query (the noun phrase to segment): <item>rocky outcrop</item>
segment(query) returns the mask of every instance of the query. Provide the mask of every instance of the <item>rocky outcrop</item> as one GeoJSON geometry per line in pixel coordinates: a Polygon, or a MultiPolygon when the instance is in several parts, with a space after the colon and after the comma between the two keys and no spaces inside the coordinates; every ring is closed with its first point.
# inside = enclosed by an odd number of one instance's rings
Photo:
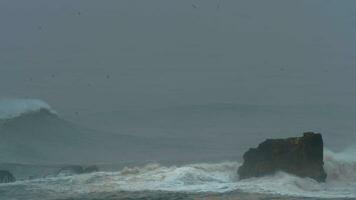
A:
{"type": "Polygon", "coordinates": [[[90,173],[99,171],[99,169],[98,167],[94,165],[86,167],[83,167],[79,165],[68,165],[70,166],[65,166],[60,169],[57,174],[58,175],[70,175],[79,174],[90,173]]]}
{"type": "Polygon", "coordinates": [[[79,174],[83,173],[83,167],[78,165],[68,165],[70,166],[65,166],[60,169],[57,174],[60,175],[70,175],[79,174]]]}
{"type": "Polygon", "coordinates": [[[4,170],[0,170],[0,183],[8,183],[16,181],[15,177],[8,171],[4,170]]]}
{"type": "Polygon", "coordinates": [[[243,156],[244,161],[243,165],[239,167],[238,172],[240,179],[263,176],[273,174],[278,171],[282,171],[302,177],[310,177],[320,182],[324,182],[327,176],[323,167],[323,142],[321,134],[310,132],[305,132],[302,137],[298,137],[283,139],[268,139],[260,144],[259,144],[257,148],[250,148],[243,156]]]}
{"type": "Polygon", "coordinates": [[[89,173],[98,172],[99,170],[99,168],[95,165],[91,165],[93,166],[89,166],[83,169],[83,173],[89,173]]]}

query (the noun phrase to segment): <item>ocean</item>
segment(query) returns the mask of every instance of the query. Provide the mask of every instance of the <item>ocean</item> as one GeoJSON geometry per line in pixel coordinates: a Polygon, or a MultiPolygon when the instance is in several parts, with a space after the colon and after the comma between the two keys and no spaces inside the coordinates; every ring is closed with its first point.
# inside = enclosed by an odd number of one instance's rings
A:
{"type": "MultiPolygon", "coordinates": [[[[309,178],[300,178],[280,171],[274,175],[258,178],[239,180],[236,172],[239,165],[238,162],[203,163],[165,166],[158,164],[151,164],[135,167],[125,167],[121,170],[96,172],[88,174],[61,176],[48,172],[55,171],[55,166],[24,166],[8,165],[9,169],[17,168],[25,171],[27,167],[35,170],[49,173],[45,177],[33,177],[29,179],[25,178],[14,183],[0,184],[1,199],[15,200],[20,199],[34,200],[38,199],[85,200],[89,199],[104,200],[127,199],[356,199],[356,160],[353,152],[336,154],[325,150],[325,169],[328,175],[326,183],[319,183],[309,178]]],[[[30,175],[32,170],[28,170],[24,175],[30,175]]]]}
{"type": "MultiPolygon", "coordinates": [[[[162,109],[144,113],[151,116],[149,124],[164,123],[160,133],[148,135],[133,134],[129,135],[113,133],[87,128],[65,119],[44,101],[32,99],[2,100],[0,105],[1,117],[0,126],[1,142],[0,169],[7,170],[13,173],[17,182],[0,184],[0,199],[9,200],[25,199],[30,200],[105,200],[128,199],[288,199],[356,199],[356,158],[354,157],[356,150],[347,138],[343,138],[344,146],[340,147],[340,140],[331,141],[333,134],[325,134],[324,167],[328,175],[326,183],[320,183],[308,178],[301,178],[282,172],[270,176],[240,180],[237,174],[237,169],[242,164],[241,156],[244,151],[239,145],[248,150],[239,140],[239,131],[247,130],[248,123],[240,126],[239,121],[249,121],[251,117],[267,115],[274,116],[283,115],[283,113],[310,116],[304,123],[317,115],[320,121],[334,120],[337,108],[304,111],[300,109],[262,106],[249,106],[225,104],[215,105],[191,106],[187,108],[162,109]],[[235,135],[230,135],[225,128],[226,133],[219,136],[228,138],[219,139],[211,133],[200,141],[194,136],[183,135],[186,139],[164,135],[164,131],[170,129],[183,132],[172,122],[177,121],[194,130],[203,124],[214,121],[216,126],[235,127],[231,122],[222,120],[236,118],[235,135]],[[86,166],[95,165],[101,170],[97,172],[84,174],[58,174],[61,167],[74,164],[86,166]],[[321,118],[318,114],[323,115],[328,112],[335,112],[331,117],[321,118]],[[233,141],[225,142],[232,137],[233,141]]],[[[141,116],[139,121],[137,111],[129,113],[124,111],[124,115],[129,115],[138,122],[135,127],[145,127],[146,116],[141,116]]],[[[252,134],[247,141],[253,141],[265,137],[265,135],[252,134]]],[[[350,110],[344,117],[350,120],[353,116],[350,110]]],[[[266,133],[274,129],[270,126],[266,126],[266,133]]],[[[105,114],[112,117],[122,112],[105,114]]],[[[268,123],[273,125],[274,118],[270,117],[268,123]]],[[[248,143],[251,147],[258,145],[257,140],[255,144],[248,143]]],[[[128,131],[131,126],[127,125],[123,129],[128,131]]]]}
{"type": "Polygon", "coordinates": [[[1,0],[0,5],[0,170],[10,171],[17,180],[12,183],[0,183],[0,200],[114,200],[129,199],[156,200],[186,199],[275,200],[356,199],[356,67],[356,1],[306,0],[126,0],[62,0],[58,1],[38,0],[27,1],[1,0]],[[297,177],[281,171],[269,176],[240,180],[236,171],[243,162],[243,153],[267,139],[297,137],[310,131],[322,134],[324,147],[324,166],[328,176],[326,183],[318,183],[311,179],[297,177]],[[67,167],[100,169],[91,173],[61,173],[67,167]]]}

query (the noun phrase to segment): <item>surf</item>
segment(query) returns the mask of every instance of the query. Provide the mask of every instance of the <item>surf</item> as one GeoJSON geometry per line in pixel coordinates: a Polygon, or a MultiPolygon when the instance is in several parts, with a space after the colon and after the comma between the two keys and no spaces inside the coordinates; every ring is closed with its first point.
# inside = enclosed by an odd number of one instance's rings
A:
{"type": "Polygon", "coordinates": [[[338,198],[356,198],[356,160],[349,159],[352,151],[347,151],[339,153],[335,153],[329,150],[325,150],[325,169],[328,175],[326,183],[319,183],[312,179],[308,178],[301,178],[283,172],[279,172],[270,176],[240,180],[237,174],[237,169],[241,163],[228,161],[217,163],[203,163],[189,164],[178,166],[174,165],[170,166],[166,166],[155,163],[134,167],[125,167],[119,171],[109,172],[98,172],[90,174],[75,175],[62,177],[51,176],[30,180],[26,180],[8,184],[0,184],[0,191],[6,191],[5,187],[13,192],[18,189],[20,193],[24,188],[33,193],[44,193],[50,191],[54,197],[62,197],[69,198],[92,194],[126,192],[141,192],[145,191],[158,192],[196,193],[222,193],[238,191],[238,192],[299,197],[338,198]]]}

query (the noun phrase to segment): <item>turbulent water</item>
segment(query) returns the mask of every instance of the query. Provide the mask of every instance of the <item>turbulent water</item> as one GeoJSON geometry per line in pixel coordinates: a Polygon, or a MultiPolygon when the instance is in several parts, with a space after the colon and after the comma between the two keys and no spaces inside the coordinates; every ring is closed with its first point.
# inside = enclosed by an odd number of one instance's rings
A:
{"type": "MultiPolygon", "coordinates": [[[[0,147],[1,151],[0,160],[0,168],[11,171],[18,180],[13,183],[0,184],[0,200],[18,200],[22,199],[33,200],[43,199],[54,200],[92,199],[101,200],[128,199],[274,199],[356,199],[356,149],[351,147],[341,152],[336,153],[330,150],[324,150],[325,169],[328,175],[326,183],[320,183],[308,178],[300,178],[283,172],[279,172],[270,176],[240,180],[236,172],[240,164],[239,160],[221,156],[219,161],[219,155],[232,153],[227,149],[211,146],[208,150],[205,145],[213,145],[203,140],[199,142],[192,137],[191,141],[182,141],[177,138],[162,137],[156,136],[148,137],[100,132],[100,138],[96,130],[83,128],[63,119],[44,102],[37,100],[8,100],[0,103],[0,147]],[[95,173],[75,175],[63,175],[57,173],[61,166],[73,163],[97,164],[101,171],[95,173]],[[200,157],[205,158],[200,160],[195,158],[200,157]],[[216,156],[209,157],[209,153],[216,156]],[[180,160],[181,164],[173,159],[180,160]]],[[[236,147],[236,155],[240,153],[236,147]]],[[[227,107],[232,110],[238,108],[227,107]]],[[[236,146],[240,143],[236,140],[236,146]]]]}
{"type": "Polygon", "coordinates": [[[176,199],[205,198],[210,196],[221,197],[228,195],[238,198],[251,198],[245,194],[256,194],[254,198],[280,198],[281,196],[285,198],[305,198],[309,197],[318,198],[330,198],[339,199],[356,198],[356,160],[349,160],[353,154],[347,152],[336,154],[329,151],[325,151],[325,169],[328,175],[327,183],[320,183],[308,178],[301,178],[281,172],[274,175],[261,178],[253,178],[240,181],[236,173],[239,163],[235,162],[207,163],[201,163],[178,166],[164,166],[157,164],[151,164],[140,167],[126,167],[118,171],[108,172],[99,172],[81,175],[63,176],[51,176],[29,180],[18,181],[14,183],[6,184],[0,184],[0,191],[2,199],[66,199],[104,199],[139,198],[171,198],[176,199]]]}

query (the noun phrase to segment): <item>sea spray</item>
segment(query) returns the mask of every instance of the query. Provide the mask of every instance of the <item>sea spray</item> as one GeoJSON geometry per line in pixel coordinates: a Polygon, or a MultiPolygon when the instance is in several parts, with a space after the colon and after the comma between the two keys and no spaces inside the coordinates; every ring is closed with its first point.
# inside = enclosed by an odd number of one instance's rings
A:
{"type": "Polygon", "coordinates": [[[50,106],[50,105],[45,102],[41,100],[35,99],[1,99],[0,102],[0,119],[7,119],[19,116],[24,113],[33,112],[41,109],[45,109],[53,113],[55,113],[55,112],[50,106]]]}
{"type": "Polygon", "coordinates": [[[43,194],[50,195],[54,197],[74,198],[99,194],[116,194],[122,192],[140,193],[149,191],[154,193],[169,192],[189,194],[214,193],[221,193],[237,191],[241,192],[300,197],[335,198],[339,199],[344,198],[356,198],[356,182],[354,178],[356,162],[353,160],[347,160],[348,152],[334,153],[325,149],[325,166],[327,173],[332,173],[325,183],[319,183],[312,179],[308,178],[301,178],[282,172],[269,176],[239,180],[236,171],[240,164],[237,162],[203,163],[191,164],[179,166],[163,166],[159,164],[151,164],[140,167],[128,167],[116,172],[99,172],[90,174],[45,178],[0,185],[0,191],[5,194],[10,195],[7,191],[12,191],[11,195],[24,195],[29,197],[43,194]],[[340,171],[340,166],[344,167],[340,171]]]}

